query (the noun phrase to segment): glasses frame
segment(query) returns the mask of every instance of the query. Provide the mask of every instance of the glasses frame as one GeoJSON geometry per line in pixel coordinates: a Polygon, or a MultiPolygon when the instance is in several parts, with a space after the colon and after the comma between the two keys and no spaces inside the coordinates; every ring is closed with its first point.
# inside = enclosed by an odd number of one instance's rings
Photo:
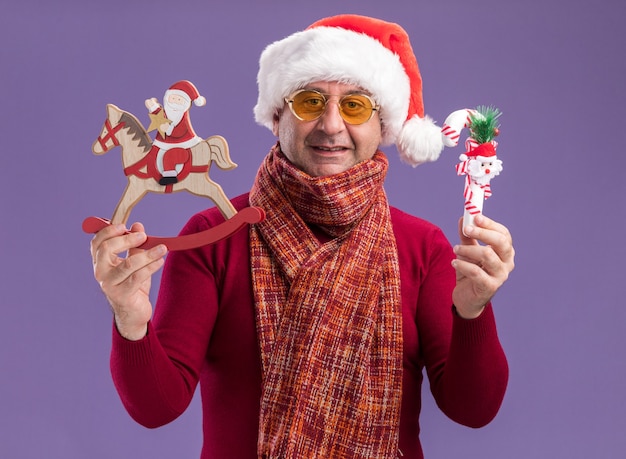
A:
{"type": "MultiPolygon", "coordinates": [[[[307,122],[318,120],[325,112],[328,106],[328,98],[333,96],[333,94],[325,94],[319,91],[312,89],[299,89],[283,99],[289,107],[291,112],[298,120],[307,122]],[[317,117],[309,120],[303,118],[297,114],[293,107],[294,98],[299,94],[304,92],[311,92],[320,95],[324,101],[324,108],[317,117]]],[[[342,96],[336,95],[340,98],[338,102],[338,107],[341,118],[347,123],[351,125],[359,125],[367,123],[373,116],[375,112],[380,110],[380,105],[376,104],[370,96],[364,93],[350,93],[342,96]],[[345,118],[344,114],[341,108],[341,103],[346,97],[350,97],[353,96],[361,96],[370,101],[372,107],[369,117],[365,120],[359,123],[350,122],[349,120],[345,118]]]]}

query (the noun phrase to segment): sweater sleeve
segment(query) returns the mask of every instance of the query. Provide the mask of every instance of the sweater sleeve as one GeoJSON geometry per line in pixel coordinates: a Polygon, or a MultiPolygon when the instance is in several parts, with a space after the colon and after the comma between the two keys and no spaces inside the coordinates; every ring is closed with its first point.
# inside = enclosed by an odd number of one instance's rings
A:
{"type": "Polygon", "coordinates": [[[447,359],[444,369],[445,373],[440,381],[436,397],[438,404],[447,415],[459,423],[472,427],[481,427],[487,424],[496,416],[503,400],[508,380],[508,365],[497,335],[494,313],[490,303],[477,319],[465,320],[453,312],[451,341],[447,359]]]}
{"type": "MultiPolygon", "coordinates": [[[[124,339],[113,325],[113,333],[110,366],[114,384],[125,407],[134,420],[147,427],[154,428],[170,422],[182,414],[192,400],[217,314],[218,302],[217,289],[209,261],[208,251],[199,249],[169,253],[163,271],[158,298],[153,317],[148,326],[148,332],[145,338],[135,342],[124,339]]],[[[194,216],[181,234],[199,231],[207,227],[206,221],[194,216]]]]}
{"type": "Polygon", "coordinates": [[[454,256],[451,247],[442,232],[436,230],[428,244],[431,249],[425,260],[424,274],[421,285],[417,309],[417,323],[419,331],[421,352],[428,375],[431,391],[438,406],[452,420],[470,427],[481,427],[490,422],[496,415],[502,402],[508,381],[508,367],[505,355],[498,338],[492,306],[488,304],[480,316],[470,320],[463,319],[454,312],[451,299],[456,277],[450,263],[454,256]]]}

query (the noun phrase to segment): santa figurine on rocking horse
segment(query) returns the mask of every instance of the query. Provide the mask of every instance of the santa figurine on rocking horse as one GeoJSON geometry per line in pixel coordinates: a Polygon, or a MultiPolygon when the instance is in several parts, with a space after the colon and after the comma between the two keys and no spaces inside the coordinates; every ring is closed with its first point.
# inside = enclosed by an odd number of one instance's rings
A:
{"type": "Polygon", "coordinates": [[[191,124],[189,113],[192,103],[197,106],[202,106],[206,105],[206,100],[192,83],[188,81],[179,81],[171,86],[165,93],[163,100],[163,108],[158,102],[156,98],[146,99],[145,104],[150,114],[151,122],[148,133],[157,128],[158,132],[149,155],[156,155],[156,165],[161,176],[158,181],[162,185],[170,185],[178,182],[178,177],[184,166],[190,162],[191,154],[191,148],[200,143],[203,139],[196,135],[191,124]]]}
{"type": "Polygon", "coordinates": [[[264,211],[256,207],[247,207],[238,212],[224,193],[220,185],[209,177],[210,165],[214,163],[223,170],[230,170],[238,166],[230,160],[228,144],[222,136],[214,135],[204,139],[196,135],[190,122],[189,111],[192,105],[201,106],[206,105],[206,100],[191,82],[183,80],[172,85],[165,93],[162,107],[155,98],[147,99],[145,104],[149,111],[150,125],[146,130],[135,116],[111,104],[107,104],[107,118],[98,137],[92,146],[93,154],[102,155],[116,147],[121,147],[124,170],[128,182],[110,221],[97,217],[89,217],[83,221],[83,230],[88,233],[96,233],[108,225],[126,223],[133,207],[149,192],[170,193],[184,190],[199,196],[207,197],[213,200],[226,220],[221,224],[200,233],[168,238],[149,236],[142,248],[148,248],[161,243],[166,245],[170,251],[193,248],[212,243],[229,236],[246,224],[256,223],[264,219],[264,211]],[[158,131],[153,141],[147,133],[154,130],[158,131]]]}

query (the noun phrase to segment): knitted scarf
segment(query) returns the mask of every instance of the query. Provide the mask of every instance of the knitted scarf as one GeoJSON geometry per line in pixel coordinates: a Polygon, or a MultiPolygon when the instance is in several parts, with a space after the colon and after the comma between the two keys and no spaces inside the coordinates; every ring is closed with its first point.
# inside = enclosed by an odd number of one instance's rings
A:
{"type": "Polygon", "coordinates": [[[402,325],[398,258],[383,181],[389,164],[382,151],[344,172],[328,177],[311,177],[294,167],[276,145],[261,165],[250,195],[250,204],[266,210],[266,220],[251,227],[251,256],[258,339],[260,345],[263,381],[258,446],[258,457],[270,459],[385,459],[397,457],[402,377],[402,325]],[[314,224],[330,236],[330,240],[322,243],[314,235],[309,226],[314,224]]]}

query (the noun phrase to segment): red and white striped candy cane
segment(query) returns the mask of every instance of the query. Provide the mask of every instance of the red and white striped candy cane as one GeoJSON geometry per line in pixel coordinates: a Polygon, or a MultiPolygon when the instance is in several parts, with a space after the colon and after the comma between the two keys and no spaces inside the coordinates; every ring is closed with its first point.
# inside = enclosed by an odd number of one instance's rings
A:
{"type": "Polygon", "coordinates": [[[477,112],[471,109],[463,109],[452,112],[444,122],[441,132],[442,132],[442,139],[445,146],[449,147],[453,147],[458,144],[463,128],[468,128],[471,123],[471,117],[472,115],[476,116],[477,112]]]}
{"type": "MultiPolygon", "coordinates": [[[[494,157],[495,150],[498,144],[495,140],[481,145],[470,136],[465,142],[465,153],[459,157],[461,162],[455,166],[457,175],[466,175],[465,186],[463,191],[464,205],[463,228],[474,224],[474,216],[483,212],[483,203],[491,194],[491,188],[488,180],[482,180],[486,177],[473,176],[472,172],[477,173],[473,162],[478,161],[477,157],[489,156],[494,157]]],[[[485,120],[484,115],[476,110],[466,108],[452,112],[446,119],[441,130],[441,135],[444,146],[453,147],[457,146],[461,137],[461,131],[465,128],[471,128],[472,121],[478,119],[485,120]]],[[[497,160],[500,171],[502,162],[497,160]]]]}
{"type": "MultiPolygon", "coordinates": [[[[471,161],[476,161],[475,156],[470,153],[480,146],[475,139],[468,137],[465,142],[466,153],[459,156],[460,163],[456,165],[456,169],[457,175],[466,175],[464,190],[464,215],[463,228],[473,224],[474,216],[482,213],[484,200],[492,195],[489,183],[485,184],[479,184],[472,178],[469,170],[471,161]]],[[[462,129],[471,127],[472,117],[483,117],[480,113],[475,110],[469,109],[461,109],[450,114],[446,119],[442,128],[442,138],[445,145],[451,147],[458,145],[462,129]]],[[[495,149],[497,142],[493,141],[491,143],[495,149]]]]}
{"type": "Polygon", "coordinates": [[[483,185],[479,184],[470,176],[469,170],[469,162],[478,160],[473,158],[469,158],[465,155],[461,155],[462,162],[456,165],[457,175],[466,175],[464,190],[464,207],[463,228],[473,224],[474,217],[482,212],[484,200],[492,195],[489,183],[483,185]]]}

